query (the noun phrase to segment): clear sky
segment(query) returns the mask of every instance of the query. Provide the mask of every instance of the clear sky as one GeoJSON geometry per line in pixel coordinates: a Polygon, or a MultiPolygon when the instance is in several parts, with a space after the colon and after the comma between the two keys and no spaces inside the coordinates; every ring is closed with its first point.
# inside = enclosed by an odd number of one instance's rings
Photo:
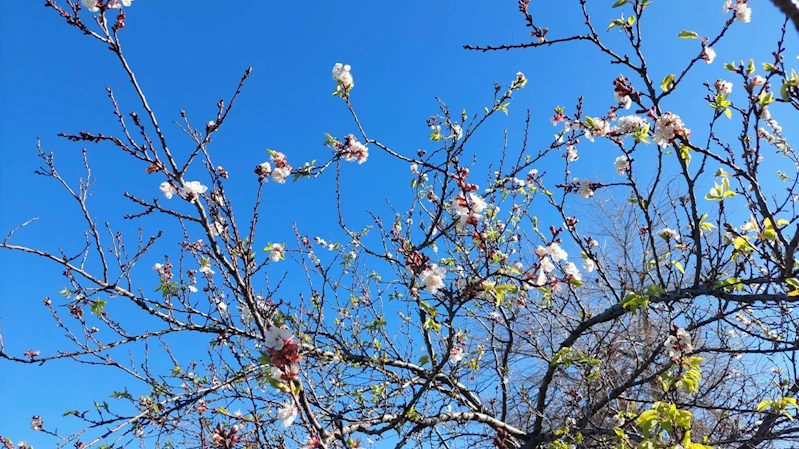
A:
{"type": "MultiPolygon", "coordinates": [[[[510,129],[512,143],[520,140],[525,108],[533,110],[533,144],[546,145],[554,131],[548,120],[555,105],[573,106],[578,95],[585,95],[588,115],[602,115],[613,100],[611,82],[620,72],[587,44],[486,54],[462,50],[462,44],[513,43],[528,40],[514,0],[433,1],[237,2],[135,0],[122,33],[129,59],[177,155],[186,154],[191,143],[171,123],[184,108],[197,125],[211,119],[218,99],[229,97],[246,66],[255,68],[234,112],[212,144],[215,160],[232,174],[231,191],[245,202],[254,185],[253,167],[266,159],[266,147],[284,151],[295,166],[312,159],[325,159],[324,132],[342,136],[356,131],[341,101],[330,96],[335,86],[329,71],[335,62],[351,63],[356,82],[352,100],[369,134],[405,154],[430,145],[424,119],[437,111],[436,95],[456,110],[475,111],[490,104],[493,82],[508,84],[520,69],[531,82],[515,99],[509,117],[496,120],[473,142],[472,149],[485,164],[499,153],[503,128],[510,129]]],[[[113,87],[123,111],[140,110],[112,53],[68,26],[39,0],[4,2],[0,23],[0,202],[0,234],[37,215],[40,221],[17,234],[17,242],[49,249],[79,250],[83,242],[75,208],[51,181],[35,176],[37,135],[47,151],[54,151],[66,177],[75,181],[80,175],[80,145],[55,137],[58,132],[92,131],[110,134],[118,131],[104,87],[113,87]]],[[[110,370],[85,368],[66,361],[35,367],[0,363],[0,434],[47,448],[53,441],[29,431],[30,417],[37,413],[53,424],[67,408],[90,408],[92,399],[103,400],[119,385],[110,370]]],[[[27,349],[39,349],[46,355],[64,343],[40,302],[66,286],[57,267],[33,258],[0,251],[0,321],[7,350],[18,354],[27,349]]],[[[697,53],[699,43],[676,39],[677,32],[687,28],[711,36],[723,23],[720,0],[662,0],[654,3],[645,48],[655,74],[674,72],[674,61],[686,61],[697,53]]],[[[305,233],[324,236],[335,231],[331,175],[317,181],[268,187],[267,224],[263,239],[292,242],[291,222],[296,221],[305,233]]],[[[97,180],[93,203],[97,217],[135,235],[130,223],[123,223],[121,216],[138,210],[120,196],[126,191],[145,197],[157,196],[159,180],[144,174],[144,168],[108,145],[87,146],[97,180]]],[[[407,201],[409,172],[374,149],[366,165],[344,167],[346,205],[355,226],[366,225],[365,209],[380,207],[384,198],[407,201]]],[[[773,49],[781,19],[770,2],[752,0],[753,22],[733,25],[729,38],[716,47],[719,59],[712,65],[699,67],[688,80],[693,85],[729,76],[721,63],[754,57],[761,63],[773,49]]],[[[550,28],[551,37],[582,31],[575,0],[552,2],[532,1],[537,21],[550,28]]],[[[693,89],[693,95],[674,96],[667,105],[699,133],[710,117],[710,110],[693,89]]],[[[610,146],[583,146],[579,177],[611,178],[614,155],[601,153],[610,146]]],[[[608,23],[610,0],[589,2],[601,23],[608,23]]],[[[137,223],[152,234],[164,222],[150,217],[137,223]]],[[[789,54],[796,57],[797,36],[792,31],[788,41],[789,54]]],[[[786,131],[796,146],[799,137],[786,126],[786,131]]],[[[622,44],[611,32],[607,42],[622,44]]],[[[155,253],[142,270],[158,261],[155,253]]]]}

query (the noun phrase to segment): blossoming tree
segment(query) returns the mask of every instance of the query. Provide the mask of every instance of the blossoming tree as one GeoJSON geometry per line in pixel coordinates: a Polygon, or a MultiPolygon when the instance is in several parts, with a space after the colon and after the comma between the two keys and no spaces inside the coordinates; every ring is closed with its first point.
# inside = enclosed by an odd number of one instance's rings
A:
{"type": "MultiPolygon", "coordinates": [[[[782,2],[787,16],[769,60],[719,64],[714,49],[731,27],[746,26],[753,13],[746,0],[726,0],[716,34],[706,37],[687,30],[674,37],[695,41],[695,57],[675,62],[674,73],[659,77],[649,68],[642,43],[644,24],[662,5],[646,0],[622,0],[595,7],[618,16],[609,23],[596,23],[585,0],[579,0],[581,29],[571,34],[539,26],[528,0],[519,1],[519,14],[533,39],[519,44],[465,47],[473,51],[507,51],[586,43],[627,74],[608,81],[608,105],[555,107],[551,121],[556,133],[549,142],[533,141],[530,130],[547,124],[527,123],[521,148],[505,147],[487,182],[478,182],[469,143],[485,124],[509,110],[510,101],[529,81],[521,71],[493,89],[491,104],[479,113],[453,112],[444,104],[428,119],[430,148],[405,155],[367,133],[356,113],[358,92],[350,65],[333,66],[331,88],[353,120],[357,135],[327,136],[330,159],[299,164],[291,155],[269,150],[269,160],[253,160],[254,204],[233,206],[225,186],[242,181],[214,163],[211,138],[222,129],[251,72],[247,69],[229,101],[220,101],[214,119],[198,127],[183,114],[181,126],[192,142],[186,157],[176,157],[121,45],[132,0],[45,1],[65,22],[111,50],[138,98],[141,113],[124,114],[112,91],[108,91],[119,126],[116,133],[62,134],[71,141],[102,143],[127,154],[154,179],[152,199],[126,195],[134,210],[126,219],[161,214],[183,235],[178,250],[164,258],[151,253],[162,233],[141,233],[134,247],[109,225],[103,230],[90,208],[91,176],[89,158],[84,150],[86,178],[76,186],[58,172],[53,156],[39,147],[40,175],[54,180],[74,201],[85,221],[86,246],[77,256],[26,245],[18,227],[0,245],[5,251],[46,259],[62,268],[69,287],[43,301],[69,345],[54,353],[0,351],[5,363],[43,364],[58,359],[113,367],[131,381],[92,407],[69,410],[63,416],[33,416],[30,428],[50,435],[61,446],[111,448],[142,442],[146,447],[249,448],[353,448],[369,446],[540,448],[734,448],[783,447],[799,440],[797,418],[799,317],[792,307],[799,298],[796,252],[799,242],[797,155],[780,126],[799,118],[799,77],[784,46],[792,5],[782,2]],[[339,208],[339,237],[305,235],[298,222],[295,242],[271,242],[259,232],[266,189],[291,189],[288,180],[311,182],[348,163],[368,164],[369,150],[387,153],[412,179],[413,201],[360,229],[350,227],[339,208]],[[705,85],[706,122],[686,124],[669,99],[687,83],[687,74],[709,63],[724,78],[705,85]],[[616,180],[594,179],[578,161],[583,148],[601,140],[615,149],[607,158],[616,180]],[[170,342],[178,334],[206,343],[199,357],[170,342]],[[779,181],[761,167],[767,158],[780,159],[779,181]],[[618,49],[606,43],[604,27],[623,38],[618,49]],[[147,331],[129,320],[134,312],[148,319],[147,331]],[[68,420],[81,424],[74,433],[56,430],[68,420]],[[737,127],[734,133],[720,131],[725,120],[737,127]],[[285,270],[295,282],[275,281],[285,270]],[[590,207],[571,208],[570,203],[586,200],[590,207]]],[[[27,446],[3,436],[7,449],[27,446]]]]}

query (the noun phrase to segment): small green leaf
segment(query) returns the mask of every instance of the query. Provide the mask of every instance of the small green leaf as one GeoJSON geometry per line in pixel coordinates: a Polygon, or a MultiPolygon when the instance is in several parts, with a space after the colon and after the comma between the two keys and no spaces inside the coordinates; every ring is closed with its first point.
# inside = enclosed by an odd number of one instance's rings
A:
{"type": "Polygon", "coordinates": [[[107,301],[97,299],[99,300],[94,300],[92,303],[91,309],[92,313],[99,316],[103,313],[104,308],[107,303],[107,301]]]}
{"type": "Polygon", "coordinates": [[[666,92],[670,91],[673,87],[676,76],[674,74],[670,74],[663,78],[663,79],[660,85],[661,89],[665,92],[666,92]]]}
{"type": "Polygon", "coordinates": [[[692,31],[684,30],[685,31],[681,31],[678,35],[679,38],[684,39],[695,39],[699,37],[699,36],[696,32],[692,31]]]}
{"type": "Polygon", "coordinates": [[[618,0],[613,4],[612,8],[617,8],[627,4],[628,0],[618,0]]]}

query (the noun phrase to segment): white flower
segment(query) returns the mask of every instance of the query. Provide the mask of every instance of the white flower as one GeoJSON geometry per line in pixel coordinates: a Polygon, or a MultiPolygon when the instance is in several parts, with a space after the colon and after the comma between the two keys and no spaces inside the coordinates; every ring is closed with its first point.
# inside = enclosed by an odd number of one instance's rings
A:
{"type": "Polygon", "coordinates": [[[170,199],[172,198],[174,194],[178,193],[176,189],[168,182],[164,182],[162,183],[161,183],[159,188],[166,198],[166,199],[170,199]]]}
{"type": "Polygon", "coordinates": [[[290,341],[294,338],[292,332],[288,329],[273,326],[268,329],[265,338],[264,345],[268,348],[278,351],[282,350],[285,343],[290,341]]]}
{"type": "Polygon", "coordinates": [[[655,142],[664,147],[673,142],[677,136],[689,137],[691,133],[689,129],[685,128],[684,124],[679,116],[670,112],[666,112],[657,119],[654,137],[655,142]]]}
{"type": "Polygon", "coordinates": [[[624,105],[625,109],[630,109],[630,108],[632,104],[632,100],[630,96],[628,95],[623,95],[619,92],[614,92],[614,97],[616,101],[620,104],[624,105]]]}
{"type": "Polygon", "coordinates": [[[477,223],[482,217],[481,213],[484,211],[487,206],[486,202],[481,196],[474,193],[469,193],[468,197],[471,202],[467,202],[463,194],[459,194],[451,200],[451,205],[453,210],[458,217],[458,225],[463,226],[469,223],[477,224],[477,223]]]}
{"type": "Polygon", "coordinates": [[[469,197],[472,203],[472,212],[477,213],[482,213],[485,208],[486,208],[487,204],[485,200],[480,196],[470,192],[469,197]]]}
{"type": "Polygon", "coordinates": [[[612,427],[617,428],[622,427],[625,423],[626,421],[624,417],[619,414],[617,414],[612,417],[612,419],[611,423],[612,427]]]}
{"type": "Polygon", "coordinates": [[[590,122],[592,126],[590,130],[586,129],[585,134],[586,138],[592,142],[594,141],[594,137],[601,137],[607,135],[611,131],[610,124],[606,121],[602,119],[598,118],[591,118],[590,122]]]}
{"type": "Polygon", "coordinates": [[[588,272],[593,272],[596,268],[596,264],[592,259],[588,258],[586,258],[583,264],[583,269],[588,272]]]}
{"type": "Polygon", "coordinates": [[[451,126],[453,133],[453,135],[449,137],[455,140],[459,140],[463,137],[463,133],[462,126],[459,124],[455,123],[451,125],[451,126]]]}
{"type": "Polygon", "coordinates": [[[550,257],[545,257],[541,260],[540,265],[541,271],[546,274],[551,273],[555,268],[555,266],[549,258],[550,257]]]}
{"type": "Polygon", "coordinates": [[[227,310],[228,307],[226,303],[222,301],[221,301],[217,303],[217,307],[221,314],[226,314],[227,310]]]}
{"type": "Polygon", "coordinates": [[[728,94],[732,93],[733,83],[724,80],[720,80],[720,79],[715,82],[715,86],[718,92],[728,94]]]}
{"type": "Polygon", "coordinates": [[[678,328],[675,333],[675,335],[669,335],[664,345],[668,355],[672,359],[680,356],[684,353],[693,351],[693,348],[690,334],[682,328],[678,328]]]}
{"type": "Polygon", "coordinates": [[[123,6],[126,7],[130,7],[133,0],[120,0],[123,6]]]}
{"type": "MultiPolygon", "coordinates": [[[[566,157],[569,162],[574,162],[578,160],[579,159],[579,155],[576,150],[576,146],[570,144],[566,146],[566,157]]],[[[589,140],[593,140],[591,137],[589,140]]]]}
{"type": "Polygon", "coordinates": [[[565,261],[568,257],[568,253],[564,250],[562,248],[558,243],[552,243],[547,246],[547,252],[554,262],[565,261]]]}
{"type": "Polygon", "coordinates": [[[298,411],[295,405],[291,402],[285,402],[279,407],[277,415],[279,421],[282,427],[286,428],[292,425],[298,415],[298,411]]]}
{"type": "Polygon", "coordinates": [[[348,89],[354,87],[354,81],[351,72],[351,66],[340,63],[336,63],[332,70],[332,75],[334,80],[338,83],[341,88],[348,89]]]}
{"type": "Polygon", "coordinates": [[[33,416],[31,420],[31,429],[34,431],[38,431],[42,430],[43,426],[43,421],[41,417],[39,416],[33,416]]]}
{"type": "Polygon", "coordinates": [[[197,287],[193,285],[190,285],[189,284],[188,289],[191,293],[197,293],[198,291],[197,287]]]}
{"type": "Polygon", "coordinates": [[[630,160],[625,154],[616,158],[614,162],[614,166],[616,170],[619,175],[624,175],[630,168],[630,160]]]}
{"type": "Polygon", "coordinates": [[[659,231],[658,230],[658,235],[666,240],[670,240],[672,239],[676,241],[680,241],[680,233],[677,231],[669,228],[665,228],[659,231]]]}
{"type": "Polygon", "coordinates": [[[345,145],[341,149],[339,153],[343,159],[349,162],[357,161],[360,164],[364,163],[368,158],[368,150],[367,146],[357,140],[357,138],[351,134],[346,137],[345,145]]]}
{"type": "Polygon", "coordinates": [[[281,184],[286,182],[286,179],[291,173],[289,168],[284,167],[282,168],[275,168],[272,173],[272,177],[274,181],[281,184]]]}
{"type": "Polygon", "coordinates": [[[751,8],[747,6],[746,0],[726,0],[723,7],[723,12],[726,13],[730,11],[734,11],[736,20],[742,23],[749,23],[751,20],[751,8]]]}
{"type": "Polygon", "coordinates": [[[199,268],[199,272],[210,276],[215,274],[215,273],[209,265],[204,265],[199,268]]]}
{"type": "Polygon", "coordinates": [[[547,249],[543,246],[540,245],[536,248],[535,253],[536,255],[543,258],[545,256],[548,254],[547,249]]]}
{"type": "Polygon", "coordinates": [[[412,174],[417,174],[418,176],[419,171],[418,166],[416,163],[412,163],[410,166],[410,170],[412,174]]]}
{"type": "Polygon", "coordinates": [[[632,134],[644,127],[647,123],[645,119],[639,116],[635,115],[628,115],[618,118],[618,132],[624,135],[632,134]]]}
{"type": "Polygon", "coordinates": [[[711,47],[704,47],[703,50],[701,57],[707,64],[711,64],[714,60],[716,56],[716,54],[715,50],[711,47]]]}
{"type": "Polygon", "coordinates": [[[568,275],[572,277],[574,279],[578,281],[581,280],[581,275],[578,269],[574,263],[572,262],[566,262],[564,265],[564,272],[568,275]]]}
{"type": "Polygon", "coordinates": [[[584,179],[580,181],[579,195],[583,198],[586,199],[592,198],[594,195],[594,191],[591,186],[591,181],[587,179],[584,179]]]}
{"type": "Polygon", "coordinates": [[[183,187],[184,194],[188,196],[193,195],[199,195],[203,194],[207,191],[207,187],[198,181],[188,181],[184,183],[184,189],[183,187]]]}
{"type": "Polygon", "coordinates": [[[443,282],[446,272],[444,268],[440,267],[436,264],[432,264],[430,267],[422,271],[420,275],[420,280],[425,286],[425,290],[431,294],[435,294],[444,287],[444,282],[443,282]]]}
{"type": "Polygon", "coordinates": [[[457,364],[459,362],[463,359],[465,355],[465,351],[461,347],[453,346],[453,347],[450,352],[449,361],[449,362],[453,364],[457,364]]]}
{"type": "Polygon", "coordinates": [[[276,243],[271,245],[271,251],[269,257],[273,262],[277,262],[284,258],[285,250],[283,244],[276,243]]]}
{"type": "Polygon", "coordinates": [[[100,8],[96,5],[99,3],[98,0],[82,0],[81,2],[84,7],[87,8],[88,11],[93,12],[98,12],[100,8]]]}
{"type": "Polygon", "coordinates": [[[163,264],[160,263],[156,263],[153,267],[154,270],[159,271],[163,269],[163,264]]]}
{"type": "Polygon", "coordinates": [[[763,107],[760,112],[759,117],[761,120],[768,121],[771,119],[771,115],[770,111],[767,107],[763,107]]]}
{"type": "Polygon", "coordinates": [[[757,75],[752,78],[752,84],[757,86],[762,85],[766,83],[766,79],[763,77],[759,75],[757,75]]]}

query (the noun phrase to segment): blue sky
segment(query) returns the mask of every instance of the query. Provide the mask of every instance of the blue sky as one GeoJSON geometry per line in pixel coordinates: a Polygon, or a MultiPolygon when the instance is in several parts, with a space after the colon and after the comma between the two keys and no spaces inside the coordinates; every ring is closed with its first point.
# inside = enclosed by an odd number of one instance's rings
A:
{"type": "MultiPolygon", "coordinates": [[[[219,2],[159,2],[135,0],[122,33],[128,57],[177,155],[186,153],[191,144],[171,123],[183,108],[196,125],[211,119],[217,100],[229,97],[244,69],[252,64],[254,71],[230,119],[211,145],[216,161],[242,182],[229,183],[232,194],[246,202],[254,184],[253,166],[266,160],[266,147],[284,151],[295,165],[329,156],[322,144],[325,131],[339,137],[356,131],[341,101],[331,97],[330,69],[335,62],[351,63],[356,84],[352,100],[369,134],[405,154],[430,146],[424,119],[437,111],[436,95],[454,109],[475,112],[490,103],[493,82],[507,84],[520,69],[531,81],[516,97],[509,117],[498,118],[473,141],[472,149],[485,164],[499,153],[503,128],[509,128],[512,143],[520,140],[525,108],[532,109],[533,143],[546,144],[555,131],[547,121],[555,105],[573,106],[578,95],[585,95],[588,114],[601,115],[612,102],[612,81],[620,72],[588,45],[483,54],[462,50],[462,44],[510,43],[527,40],[515,1],[299,2],[252,2],[222,8],[219,2]]],[[[47,151],[54,151],[65,176],[74,181],[81,175],[80,146],[55,137],[57,132],[116,132],[116,125],[104,87],[112,86],[123,111],[140,110],[114,56],[99,44],[65,25],[55,13],[33,0],[6,4],[0,23],[0,144],[5,158],[0,168],[0,230],[2,234],[36,215],[40,221],[18,233],[16,242],[51,249],[77,250],[83,244],[75,208],[51,181],[35,176],[37,135],[47,151]]],[[[30,415],[41,414],[53,422],[66,408],[85,408],[118,386],[108,370],[86,369],[64,361],[33,368],[0,362],[0,433],[44,447],[51,443],[28,430],[30,415]]],[[[0,251],[0,323],[7,349],[18,353],[28,348],[51,352],[59,347],[60,337],[40,302],[47,295],[53,296],[65,285],[57,267],[33,258],[0,251]]],[[[675,60],[687,60],[698,51],[698,42],[675,39],[679,30],[690,29],[709,36],[722,26],[721,1],[656,1],[645,47],[653,73],[665,75],[675,60]]],[[[332,175],[311,182],[268,187],[268,240],[292,242],[291,223],[297,221],[304,232],[325,237],[335,227],[332,175]]],[[[124,191],[152,198],[160,181],[144,174],[144,168],[106,145],[87,146],[98,182],[93,200],[95,216],[127,231],[136,231],[120,217],[137,209],[120,197],[124,191]]],[[[408,170],[374,150],[364,166],[344,166],[346,208],[355,227],[367,224],[365,209],[380,208],[384,198],[407,201],[408,170]]],[[[687,80],[694,86],[728,76],[721,63],[753,57],[762,62],[775,45],[780,18],[769,2],[753,2],[753,23],[734,25],[729,37],[715,47],[719,57],[713,65],[699,67],[687,80]]],[[[551,37],[582,29],[575,2],[533,2],[537,21],[551,29],[551,37]]],[[[666,104],[699,133],[710,116],[708,107],[689,92],[673,98],[666,104]]],[[[608,146],[582,147],[580,177],[611,177],[614,155],[602,153],[608,146]]],[[[609,22],[608,2],[591,2],[599,24],[609,22]]],[[[160,218],[148,218],[137,223],[153,233],[163,223],[160,218]]],[[[791,33],[787,48],[796,50],[797,38],[791,33]]],[[[607,41],[617,45],[622,42],[610,32],[607,41]]]]}

